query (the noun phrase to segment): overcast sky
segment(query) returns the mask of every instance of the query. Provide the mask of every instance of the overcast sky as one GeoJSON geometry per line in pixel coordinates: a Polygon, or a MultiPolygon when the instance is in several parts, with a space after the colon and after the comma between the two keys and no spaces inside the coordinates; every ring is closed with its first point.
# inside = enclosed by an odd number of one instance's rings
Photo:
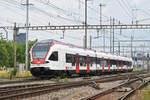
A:
{"type": "MultiPolygon", "coordinates": [[[[84,20],[84,0],[29,0],[32,5],[30,7],[30,15],[29,19],[30,25],[48,25],[49,23],[52,25],[79,25],[83,24],[84,20]]],[[[119,21],[123,24],[131,24],[133,20],[134,22],[138,19],[139,24],[149,24],[150,20],[142,20],[145,19],[149,19],[150,17],[150,1],[148,0],[88,0],[88,24],[99,24],[99,15],[100,17],[99,4],[101,3],[105,5],[102,9],[102,16],[103,24],[109,24],[110,22],[110,16],[116,19],[116,25],[119,21]]],[[[6,26],[4,25],[13,26],[14,22],[17,22],[17,25],[22,26],[24,26],[26,21],[26,10],[25,6],[21,5],[26,3],[26,0],[0,0],[0,26],[6,26]]],[[[30,31],[29,35],[29,39],[31,40],[36,39],[40,40],[47,39],[54,39],[78,45],[83,46],[83,41],[84,31],[65,31],[65,38],[61,39],[63,32],[61,31],[30,31]]],[[[150,39],[150,35],[149,30],[123,30],[121,35],[120,35],[119,31],[116,30],[115,40],[129,40],[131,36],[131,34],[134,35],[134,39],[150,39]]],[[[94,46],[103,45],[103,41],[102,37],[97,39],[93,39],[93,41],[92,45],[94,46]]],[[[98,36],[97,35],[97,31],[88,31],[88,38],[91,34],[94,37],[98,36]]],[[[109,38],[110,34],[108,29],[106,35],[106,45],[109,46],[109,38]]],[[[12,39],[12,35],[13,33],[10,29],[9,32],[9,39],[12,39]]],[[[99,32],[99,36],[103,36],[103,32],[99,32]]],[[[25,32],[25,30],[20,30],[20,32],[25,32]]],[[[1,32],[5,32],[2,29],[1,32]]],[[[149,45],[147,42],[145,45],[149,45]]],[[[137,44],[140,45],[144,45],[142,44],[137,44]]],[[[98,49],[101,50],[103,49],[98,49]]]]}

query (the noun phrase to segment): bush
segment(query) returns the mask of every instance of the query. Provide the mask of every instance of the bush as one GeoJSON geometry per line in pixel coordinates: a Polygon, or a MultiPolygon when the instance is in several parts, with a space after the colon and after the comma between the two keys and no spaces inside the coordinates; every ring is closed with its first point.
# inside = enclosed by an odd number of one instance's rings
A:
{"type": "Polygon", "coordinates": [[[133,68],[133,71],[141,71],[145,69],[142,68],[133,68]]]}
{"type": "Polygon", "coordinates": [[[61,78],[59,77],[57,77],[56,80],[56,82],[61,82],[61,78]]]}
{"type": "Polygon", "coordinates": [[[5,71],[1,72],[0,73],[0,78],[9,78],[10,74],[9,72],[5,71]]]}
{"type": "Polygon", "coordinates": [[[70,80],[68,78],[63,78],[65,79],[62,81],[67,82],[70,80]]]}
{"type": "Polygon", "coordinates": [[[17,72],[16,77],[32,77],[32,73],[31,75],[30,71],[26,71],[23,73],[18,73],[17,72]]]}
{"type": "Polygon", "coordinates": [[[10,73],[12,76],[16,76],[16,74],[18,70],[17,68],[12,68],[10,69],[10,73]]]}

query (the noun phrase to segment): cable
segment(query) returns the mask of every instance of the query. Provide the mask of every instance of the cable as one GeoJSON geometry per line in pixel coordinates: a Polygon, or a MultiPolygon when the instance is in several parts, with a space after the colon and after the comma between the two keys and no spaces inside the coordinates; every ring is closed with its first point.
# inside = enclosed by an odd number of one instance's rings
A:
{"type": "Polygon", "coordinates": [[[127,1],[125,0],[121,0],[122,2],[126,7],[129,13],[130,11],[132,14],[132,7],[130,10],[130,7],[127,1]]]}
{"type": "MultiPolygon", "coordinates": [[[[0,4],[4,4],[5,1],[5,5],[2,5],[3,7],[6,7],[8,10],[10,10],[11,12],[16,12],[18,14],[22,16],[25,17],[25,15],[24,15],[18,11],[16,9],[14,10],[10,7],[17,8],[17,9],[20,9],[21,11],[24,11],[24,9],[23,6],[20,5],[19,6],[17,6],[18,5],[18,3],[12,2],[13,0],[11,0],[11,2],[10,2],[7,0],[6,1],[4,0],[4,2],[0,4]],[[15,7],[13,5],[17,4],[15,7]],[[7,8],[6,6],[8,6],[7,8]],[[19,6],[21,6],[20,8],[19,6]]],[[[42,22],[36,19],[32,19],[32,20],[35,20],[35,22],[39,22],[42,23],[42,22]]],[[[23,25],[25,25],[23,24],[23,25]]],[[[1,1],[2,2],[2,1],[1,1]]]]}
{"type": "Polygon", "coordinates": [[[132,18],[132,17],[128,11],[124,8],[119,0],[117,0],[117,1],[120,6],[128,16],[132,18]]]}
{"type": "MultiPolygon", "coordinates": [[[[51,3],[50,2],[46,3],[42,1],[38,0],[38,2],[40,2],[53,8],[56,10],[60,11],[61,12],[65,13],[65,15],[69,16],[70,18],[70,16],[74,18],[75,22],[83,23],[83,21],[79,20],[78,20],[73,16],[71,15],[75,15],[82,16],[84,15],[79,15],[81,14],[75,12],[67,13],[69,12],[65,10],[58,7],[59,6],[54,5],[51,3]]],[[[94,20],[98,19],[96,18],[92,17],[94,18],[90,17],[89,18],[94,20]]]]}

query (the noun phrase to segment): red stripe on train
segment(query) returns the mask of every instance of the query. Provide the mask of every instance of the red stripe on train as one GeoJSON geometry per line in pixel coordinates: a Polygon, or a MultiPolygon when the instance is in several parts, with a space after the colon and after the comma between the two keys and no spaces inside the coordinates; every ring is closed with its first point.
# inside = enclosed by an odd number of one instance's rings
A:
{"type": "Polygon", "coordinates": [[[33,59],[33,64],[43,64],[45,61],[45,59],[33,59]]]}
{"type": "Polygon", "coordinates": [[[127,72],[128,70],[128,61],[127,63],[127,72]]]}
{"type": "Polygon", "coordinates": [[[108,60],[108,72],[110,72],[110,60],[108,60]]]}
{"type": "Polygon", "coordinates": [[[76,55],[76,73],[79,73],[79,55],[76,55]]]}
{"type": "Polygon", "coordinates": [[[68,70],[68,66],[66,66],[66,70],[68,70]]]}
{"type": "Polygon", "coordinates": [[[123,71],[123,62],[121,60],[121,71],[123,71]]]}
{"type": "Polygon", "coordinates": [[[119,71],[119,60],[117,63],[117,71],[119,71]]]}
{"type": "Polygon", "coordinates": [[[104,72],[104,65],[105,67],[104,63],[104,59],[103,58],[102,63],[103,61],[102,72],[104,72]]]}
{"type": "Polygon", "coordinates": [[[89,60],[89,56],[87,56],[87,72],[90,72],[89,60]]]}

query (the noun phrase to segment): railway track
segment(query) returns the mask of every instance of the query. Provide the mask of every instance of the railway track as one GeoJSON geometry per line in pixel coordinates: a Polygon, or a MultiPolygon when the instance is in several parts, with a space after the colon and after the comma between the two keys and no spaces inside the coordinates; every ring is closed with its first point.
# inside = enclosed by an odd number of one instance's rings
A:
{"type": "Polygon", "coordinates": [[[149,75],[145,76],[142,76],[134,78],[136,79],[129,80],[117,86],[102,92],[97,94],[90,97],[84,98],[80,100],[127,100],[128,96],[129,97],[134,94],[136,90],[142,87],[150,82],[150,80],[146,81],[143,79],[145,78],[149,76],[149,75]]]}
{"type": "MultiPolygon", "coordinates": [[[[42,80],[37,78],[31,77],[33,78],[26,78],[24,79],[23,77],[23,80],[18,80],[4,81],[0,82],[0,85],[13,84],[22,83],[26,83],[33,82],[44,81],[42,80]]],[[[122,73],[119,75],[123,76],[121,75],[129,75],[142,73],[146,73],[148,71],[143,70],[145,71],[135,72],[122,73]]],[[[113,76],[111,77],[115,76],[114,77],[118,75],[114,74],[112,75],[108,75],[108,77],[113,76]]],[[[100,77],[104,77],[107,75],[101,75],[103,76],[98,76],[100,77]]],[[[86,79],[88,78],[83,78],[86,79]]],[[[106,76],[106,78],[107,78],[107,77],[106,76]]]]}
{"type": "MultiPolygon", "coordinates": [[[[129,92],[125,94],[121,97],[117,100],[127,100],[136,94],[136,90],[139,90],[143,88],[148,85],[149,85],[150,81],[149,79],[148,81],[146,81],[141,84],[134,89],[129,92]]],[[[130,100],[132,100],[131,98],[130,100]]]]}
{"type": "Polygon", "coordinates": [[[32,78],[24,78],[21,80],[14,80],[6,81],[2,81],[1,80],[0,85],[12,84],[21,83],[26,83],[34,81],[38,81],[39,79],[31,77],[32,78]]]}
{"type": "MultiPolygon", "coordinates": [[[[129,73],[131,74],[127,73],[129,74],[118,75],[114,75],[110,77],[106,76],[108,77],[103,77],[99,79],[87,79],[83,81],[72,82],[64,83],[48,84],[36,84],[20,86],[4,87],[0,89],[0,100],[6,100],[24,98],[35,96],[48,93],[54,91],[56,91],[62,89],[76,87],[89,85],[92,81],[94,81],[98,83],[108,82],[113,81],[120,80],[124,80],[130,77],[130,79],[137,78],[137,74],[141,74],[139,73],[129,73]]],[[[138,75],[138,77],[143,77],[141,76],[147,77],[146,74],[146,72],[140,72],[144,75],[138,75]]]]}

